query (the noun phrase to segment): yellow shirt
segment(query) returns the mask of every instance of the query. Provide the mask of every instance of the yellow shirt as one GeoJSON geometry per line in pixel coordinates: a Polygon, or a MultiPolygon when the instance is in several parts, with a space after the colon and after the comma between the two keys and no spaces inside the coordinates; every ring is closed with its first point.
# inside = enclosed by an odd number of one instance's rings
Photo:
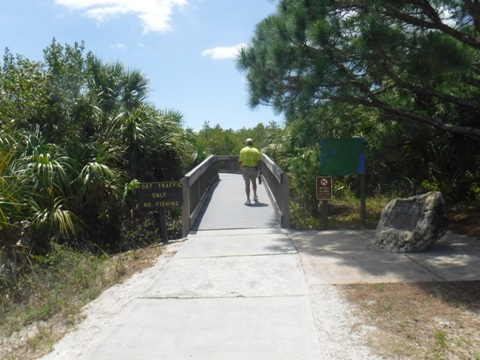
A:
{"type": "Polygon", "coordinates": [[[240,153],[240,157],[239,161],[241,162],[242,166],[252,167],[256,167],[258,166],[258,162],[261,161],[261,155],[258,149],[254,148],[254,147],[250,145],[241,149],[240,153]]]}

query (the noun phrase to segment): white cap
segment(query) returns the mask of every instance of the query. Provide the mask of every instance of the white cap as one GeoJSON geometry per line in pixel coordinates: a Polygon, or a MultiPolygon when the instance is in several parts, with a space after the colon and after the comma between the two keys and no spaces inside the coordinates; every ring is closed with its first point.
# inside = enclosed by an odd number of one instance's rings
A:
{"type": "Polygon", "coordinates": [[[251,138],[247,138],[245,142],[247,144],[253,144],[253,140],[251,138]]]}

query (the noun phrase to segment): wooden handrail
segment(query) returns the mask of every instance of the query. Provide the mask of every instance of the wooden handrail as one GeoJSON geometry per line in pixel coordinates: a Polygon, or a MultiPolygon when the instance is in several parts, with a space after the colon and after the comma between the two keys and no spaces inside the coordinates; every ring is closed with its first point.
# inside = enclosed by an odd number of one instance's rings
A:
{"type": "MultiPolygon", "coordinates": [[[[183,237],[187,236],[191,228],[202,208],[205,202],[207,193],[211,187],[219,178],[218,172],[240,173],[238,163],[239,156],[235,155],[212,155],[205,160],[184,176],[182,180],[183,194],[183,202],[182,215],[183,237]]],[[[272,203],[277,218],[282,227],[287,228],[290,226],[290,213],[289,176],[276,164],[266,155],[262,153],[262,176],[267,193],[272,203]]]]}
{"type": "Polygon", "coordinates": [[[290,190],[289,192],[290,180],[288,174],[283,171],[273,160],[266,155],[262,153],[262,176],[269,197],[271,201],[278,220],[283,228],[289,228],[290,224],[290,190]]]}
{"type": "Polygon", "coordinates": [[[193,223],[194,223],[205,201],[207,193],[213,183],[219,178],[216,166],[216,156],[210,156],[188,173],[185,176],[182,180],[183,196],[182,219],[183,237],[187,236],[193,223]]]}

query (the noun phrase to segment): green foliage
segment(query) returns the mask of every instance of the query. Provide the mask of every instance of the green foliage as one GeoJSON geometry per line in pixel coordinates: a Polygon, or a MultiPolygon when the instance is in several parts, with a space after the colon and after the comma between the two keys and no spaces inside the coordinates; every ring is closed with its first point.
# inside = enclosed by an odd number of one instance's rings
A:
{"type": "Polygon", "coordinates": [[[113,251],[119,246],[125,226],[135,224],[129,219],[140,216],[136,208],[135,193],[128,185],[136,181],[179,180],[194,161],[191,134],[182,129],[182,114],[174,110],[161,111],[154,108],[146,100],[148,93],[148,79],[137,70],[127,70],[120,62],[106,63],[85,50],[84,44],[62,45],[54,40],[44,51],[44,62],[34,62],[6,50],[0,73],[0,245],[3,256],[15,259],[18,254],[18,244],[25,248],[24,253],[44,254],[55,244],[68,244],[85,248],[93,244],[113,251]]]}
{"type": "Polygon", "coordinates": [[[44,111],[47,100],[46,80],[43,67],[41,63],[29,60],[20,55],[13,56],[7,48],[3,58],[2,67],[0,73],[0,128],[7,132],[27,126],[30,120],[37,117],[44,111]]]}
{"type": "Polygon", "coordinates": [[[196,137],[196,145],[199,153],[205,157],[209,155],[238,155],[240,151],[245,145],[246,138],[252,138],[254,142],[254,146],[265,151],[273,140],[282,130],[276,122],[270,122],[266,127],[262,122],[250,129],[243,128],[238,130],[227,129],[227,130],[222,129],[219,124],[212,128],[206,121],[196,137]]]}
{"type": "Polygon", "coordinates": [[[318,202],[316,198],[316,178],[320,173],[320,152],[318,147],[302,149],[303,151],[290,159],[288,169],[290,177],[291,191],[294,201],[300,203],[311,215],[318,215],[318,202]]]}
{"type": "Polygon", "coordinates": [[[338,2],[332,1],[314,2],[307,0],[284,0],[279,2],[277,13],[267,18],[258,24],[250,46],[242,49],[237,60],[238,68],[247,73],[251,105],[269,104],[291,117],[300,111],[309,113],[332,102],[377,109],[388,116],[387,121],[413,121],[447,132],[480,141],[480,130],[478,126],[479,101],[478,54],[479,49],[477,21],[480,8],[478,4],[462,7],[461,2],[443,1],[350,1],[338,2]],[[441,20],[449,16],[448,25],[441,20]]]}
{"type": "Polygon", "coordinates": [[[436,351],[440,351],[446,349],[448,346],[447,342],[448,338],[446,333],[442,330],[438,330],[434,335],[435,341],[435,349],[436,351]]]}

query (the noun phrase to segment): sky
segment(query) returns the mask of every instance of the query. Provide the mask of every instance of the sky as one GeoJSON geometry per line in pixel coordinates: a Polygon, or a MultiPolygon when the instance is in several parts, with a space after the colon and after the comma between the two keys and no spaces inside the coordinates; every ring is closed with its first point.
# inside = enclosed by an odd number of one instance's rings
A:
{"type": "Polygon", "coordinates": [[[141,71],[150,81],[149,101],[158,109],[178,111],[183,114],[184,127],[199,131],[207,121],[212,128],[218,124],[221,128],[235,130],[254,127],[260,123],[266,125],[273,121],[283,126],[284,116],[275,114],[269,106],[262,106],[252,109],[248,106],[248,93],[246,75],[237,70],[235,63],[238,49],[251,41],[257,24],[276,11],[276,0],[3,0],[0,9],[0,45],[2,53],[6,47],[14,54],[22,55],[33,61],[43,61],[43,51],[54,39],[61,44],[72,44],[84,41],[86,50],[92,52],[105,62],[119,61],[128,69],[141,71]]]}

